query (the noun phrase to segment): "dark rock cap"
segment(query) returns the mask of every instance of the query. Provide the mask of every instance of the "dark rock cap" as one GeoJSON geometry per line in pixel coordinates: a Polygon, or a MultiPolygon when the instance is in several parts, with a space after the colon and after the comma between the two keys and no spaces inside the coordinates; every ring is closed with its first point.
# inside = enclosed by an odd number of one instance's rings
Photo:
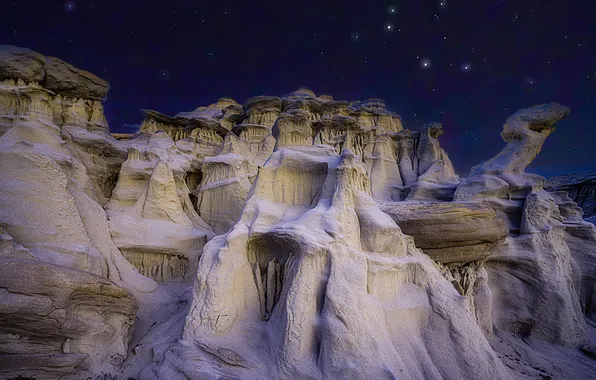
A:
{"type": "Polygon", "coordinates": [[[45,77],[45,58],[44,56],[29,49],[7,45],[0,45],[0,80],[12,79],[16,80],[21,79],[26,82],[36,82],[40,83],[45,77]]]}
{"type": "Polygon", "coordinates": [[[12,79],[16,80],[21,79],[26,82],[36,82],[45,88],[63,96],[75,98],[81,98],[93,100],[105,100],[109,89],[108,82],[87,71],[79,69],[60,59],[53,57],[47,57],[29,49],[8,45],[0,45],[0,80],[12,79]]]}

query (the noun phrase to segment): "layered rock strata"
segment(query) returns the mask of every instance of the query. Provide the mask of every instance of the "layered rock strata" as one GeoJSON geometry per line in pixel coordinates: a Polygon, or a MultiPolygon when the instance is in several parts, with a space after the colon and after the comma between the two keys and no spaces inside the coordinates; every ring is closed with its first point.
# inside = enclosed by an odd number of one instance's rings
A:
{"type": "Polygon", "coordinates": [[[40,379],[52,379],[116,370],[128,354],[128,346],[138,305],[130,292],[150,292],[158,287],[152,280],[139,274],[123,256],[111,239],[106,213],[102,206],[111,195],[120,164],[126,159],[126,149],[110,136],[99,99],[105,98],[107,83],[89,73],[76,69],[61,61],[25,49],[2,46],[0,50],[0,129],[0,225],[1,233],[0,328],[0,374],[5,377],[30,376],[40,379]]]}
{"type": "Polygon", "coordinates": [[[101,103],[108,91],[107,82],[62,61],[17,47],[0,48],[0,377],[26,376],[41,379],[80,379],[108,372],[123,378],[155,379],[385,379],[433,379],[590,378],[596,370],[594,362],[582,356],[596,346],[596,227],[582,218],[582,211],[564,189],[543,190],[544,178],[524,172],[568,109],[555,103],[520,110],[505,121],[502,136],[507,146],[495,157],[473,168],[468,178],[459,178],[439,141],[444,126],[432,122],[416,130],[405,129],[401,119],[379,99],[347,102],[303,88],[282,96],[257,96],[241,104],[229,98],[172,116],[151,110],[143,111],[144,120],[135,134],[110,134],[101,103]]]}
{"type": "Polygon", "coordinates": [[[564,175],[547,178],[545,185],[545,188],[550,191],[563,191],[568,193],[569,197],[583,209],[583,217],[587,219],[596,217],[596,170],[583,173],[564,175]]]}

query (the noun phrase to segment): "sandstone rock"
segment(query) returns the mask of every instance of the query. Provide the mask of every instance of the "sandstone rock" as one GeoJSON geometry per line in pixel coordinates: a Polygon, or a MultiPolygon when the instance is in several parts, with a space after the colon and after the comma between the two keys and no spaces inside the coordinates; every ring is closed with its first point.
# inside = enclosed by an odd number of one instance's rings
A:
{"type": "Polygon", "coordinates": [[[442,124],[438,123],[430,123],[422,127],[420,134],[420,138],[417,144],[416,155],[418,159],[417,170],[418,173],[417,180],[411,187],[407,197],[408,200],[438,200],[449,201],[453,199],[453,194],[459,182],[459,181],[452,164],[446,153],[440,146],[438,137],[443,134],[442,124]]]}
{"type": "MultiPolygon", "coordinates": [[[[83,150],[90,145],[89,141],[103,141],[107,144],[116,146],[116,142],[106,133],[107,127],[101,106],[93,100],[69,101],[35,84],[18,86],[8,83],[0,87],[0,96],[4,99],[2,111],[14,115],[6,125],[7,130],[0,138],[0,175],[3,190],[0,194],[0,213],[0,224],[15,241],[27,249],[38,260],[103,275],[120,284],[127,283],[130,289],[148,291],[154,288],[155,282],[140,276],[124,258],[110,239],[105,211],[98,203],[104,190],[99,186],[105,179],[101,167],[105,161],[99,157],[95,157],[96,150],[86,154],[83,150]],[[90,176],[97,172],[95,186],[90,176]],[[78,139],[81,134],[86,137],[78,139]]],[[[118,163],[112,162],[109,170],[114,170],[118,163]]]]}
{"type": "Polygon", "coordinates": [[[61,137],[66,141],[69,152],[81,162],[85,167],[93,188],[93,197],[100,205],[105,205],[109,199],[116,182],[119,170],[127,155],[126,146],[113,138],[110,134],[107,123],[103,114],[103,107],[99,101],[94,101],[81,104],[87,112],[80,108],[78,113],[72,112],[63,121],[61,132],[61,137]]]}
{"type": "Polygon", "coordinates": [[[224,146],[220,152],[220,154],[234,153],[244,157],[256,165],[261,166],[265,163],[272,153],[277,140],[273,137],[272,130],[265,126],[254,124],[238,124],[233,129],[234,133],[228,133],[224,140],[224,146]]]}
{"type": "MultiPolygon", "coordinates": [[[[526,196],[521,217],[520,234],[509,235],[503,243],[494,247],[487,261],[490,288],[494,296],[492,306],[494,323],[498,328],[524,336],[530,335],[561,344],[574,346],[586,339],[586,327],[583,317],[583,309],[578,294],[581,290],[577,280],[578,273],[576,258],[588,262],[592,259],[581,251],[572,254],[570,247],[577,248],[581,245],[567,238],[565,220],[554,197],[545,190],[526,196]],[[568,246],[567,241],[574,243],[568,246]]],[[[591,282],[592,268],[584,268],[585,281],[591,282]]],[[[592,289],[583,289],[584,297],[592,294],[592,289]]],[[[573,225],[573,216],[566,212],[569,217],[569,225],[573,225]]],[[[563,204],[562,199],[559,195],[558,203],[563,204]]]]}
{"type": "Polygon", "coordinates": [[[596,170],[583,173],[564,175],[548,178],[545,187],[550,191],[564,191],[568,193],[571,199],[579,205],[583,210],[583,214],[585,218],[596,216],[596,170]]]}
{"type": "Polygon", "coordinates": [[[489,284],[493,297],[492,306],[492,317],[495,327],[524,337],[531,336],[564,345],[575,346],[586,339],[586,327],[581,307],[572,276],[572,262],[569,248],[564,240],[564,229],[560,227],[546,231],[507,237],[502,246],[496,247],[487,261],[489,284]]]}
{"type": "Polygon", "coordinates": [[[193,132],[196,133],[195,130],[208,131],[215,135],[220,135],[220,142],[222,137],[229,131],[217,120],[206,116],[198,116],[191,119],[179,116],[172,117],[165,115],[153,110],[142,110],[145,119],[140,128],[140,132],[151,133],[155,133],[159,131],[165,132],[175,141],[193,136],[193,132]]]}
{"type": "Polygon", "coordinates": [[[563,218],[560,213],[559,208],[555,206],[554,198],[547,193],[543,191],[542,192],[529,194],[526,198],[522,214],[520,232],[526,234],[547,231],[554,227],[558,227],[562,226],[563,218]]]}
{"type": "Polygon", "coordinates": [[[134,139],[129,147],[128,159],[123,163],[113,195],[107,206],[110,230],[113,241],[127,259],[144,275],[161,282],[191,278],[196,269],[203,244],[212,233],[210,228],[195,211],[189,197],[189,191],[184,177],[190,169],[193,158],[179,150],[174,142],[166,133],[160,132],[147,139],[134,139]]]}
{"type": "Polygon", "coordinates": [[[297,90],[287,94],[282,97],[284,99],[290,101],[300,100],[304,98],[317,98],[315,94],[312,90],[303,87],[297,90]]]}
{"type": "Polygon", "coordinates": [[[35,82],[41,84],[46,89],[67,97],[95,100],[104,100],[109,90],[108,83],[95,75],[75,67],[55,57],[47,57],[28,49],[6,45],[0,45],[0,80],[10,79],[17,80],[22,80],[26,83],[35,82]]]}
{"type": "Polygon", "coordinates": [[[525,169],[532,161],[540,151],[545,140],[554,130],[554,125],[562,119],[569,115],[570,109],[557,103],[551,103],[519,110],[508,118],[505,123],[501,135],[504,141],[509,144],[494,158],[473,168],[470,175],[483,174],[523,173],[525,169]]]}
{"type": "Polygon", "coordinates": [[[12,79],[15,80],[21,79],[27,83],[34,82],[41,82],[45,76],[45,56],[28,49],[9,45],[0,45],[0,80],[12,79]]]}
{"type": "Polygon", "coordinates": [[[339,156],[325,148],[300,147],[276,151],[259,173],[252,195],[247,202],[240,222],[227,234],[211,240],[205,248],[194,288],[193,299],[182,340],[167,351],[159,365],[143,371],[141,378],[175,378],[178,371],[197,377],[209,376],[216,367],[219,375],[231,378],[346,378],[402,376],[432,378],[508,378],[506,372],[467,310],[466,302],[439,273],[430,260],[414,247],[412,240],[402,235],[398,226],[378,209],[372,199],[365,167],[359,158],[347,149],[339,156]],[[478,365],[455,368],[456,357],[464,356],[478,365]],[[284,183],[283,191],[276,191],[276,183],[284,183]],[[273,347],[265,352],[255,347],[273,347]]]}
{"type": "Polygon", "coordinates": [[[265,96],[259,96],[248,99],[243,106],[244,113],[247,117],[243,121],[244,124],[257,124],[272,127],[281,112],[282,106],[282,101],[279,97],[265,96]]]}
{"type": "Polygon", "coordinates": [[[570,198],[566,192],[556,191],[550,193],[560,212],[562,218],[562,222],[565,227],[565,242],[570,249],[576,285],[579,293],[579,300],[583,310],[588,318],[596,322],[596,294],[594,291],[596,288],[596,249],[593,248],[596,243],[596,227],[591,223],[582,219],[582,211],[574,201],[570,198]]]}
{"type": "Polygon", "coordinates": [[[170,116],[148,109],[136,134],[110,135],[101,102],[108,85],[59,60],[13,47],[0,51],[0,141],[0,297],[0,353],[1,375],[77,379],[107,371],[142,380],[222,378],[277,379],[369,378],[496,379],[531,376],[510,358],[551,363],[561,378],[588,378],[595,368],[565,347],[591,346],[596,313],[596,226],[583,220],[580,207],[563,191],[544,192],[544,178],[524,172],[556,122],[569,112],[555,103],[519,111],[504,124],[505,149],[493,159],[475,167],[469,179],[460,180],[439,141],[443,126],[432,122],[415,131],[405,130],[400,116],[388,110],[381,99],[345,102],[302,88],[281,97],[259,96],[240,104],[229,98],[170,116]]]}
{"type": "Polygon", "coordinates": [[[233,126],[241,120],[242,114],[242,106],[234,100],[230,98],[220,98],[217,102],[205,107],[199,107],[193,111],[189,112],[182,112],[175,115],[178,117],[192,120],[211,119],[217,120],[221,126],[227,130],[231,130],[233,126]]]}
{"type": "Polygon", "coordinates": [[[399,202],[382,205],[381,210],[391,216],[405,234],[413,236],[417,245],[434,260],[443,263],[479,261],[485,259],[490,253],[490,248],[509,234],[509,230],[502,219],[498,218],[494,210],[488,207],[474,204],[456,203],[430,203],[399,202]]]}
{"type": "Polygon", "coordinates": [[[14,257],[24,259],[34,259],[34,256],[25,248],[19,244],[14,241],[13,237],[8,234],[0,225],[0,256],[14,257]]]}
{"type": "Polygon", "coordinates": [[[312,130],[310,124],[309,115],[306,111],[298,110],[294,110],[289,112],[283,113],[278,117],[272,129],[273,135],[276,139],[278,149],[281,148],[291,146],[303,146],[312,145],[312,130]]]}
{"type": "Polygon", "coordinates": [[[438,123],[430,123],[422,127],[421,131],[415,131],[403,130],[396,133],[380,133],[373,139],[368,140],[364,152],[364,160],[367,164],[371,178],[374,196],[380,200],[389,201],[411,200],[432,201],[451,201],[459,180],[447,155],[438,142],[438,138],[443,132],[442,125],[438,123]]]}
{"type": "Polygon", "coordinates": [[[400,132],[403,128],[400,116],[387,110],[384,102],[380,99],[369,99],[361,102],[354,102],[349,106],[350,116],[355,117],[359,125],[366,127],[378,126],[387,132],[400,132]]]}
{"type": "Polygon", "coordinates": [[[197,198],[196,208],[203,220],[213,228],[215,233],[225,233],[238,221],[251,187],[251,181],[256,175],[257,167],[249,161],[235,154],[229,154],[205,158],[202,168],[203,175],[201,183],[192,194],[197,198]]]}
{"type": "Polygon", "coordinates": [[[109,90],[109,84],[100,78],[86,71],[78,69],[71,65],[55,57],[46,57],[46,69],[45,76],[41,85],[46,88],[67,97],[100,100],[104,100],[109,90]]]}
{"type": "Polygon", "coordinates": [[[525,169],[532,161],[540,151],[545,140],[555,129],[554,125],[569,114],[569,108],[556,103],[550,103],[519,110],[509,117],[504,125],[501,135],[507,145],[497,156],[479,165],[473,167],[469,178],[457,187],[454,197],[456,201],[495,195],[509,198],[514,197],[525,198],[529,193],[541,190],[545,180],[539,176],[526,174],[525,169]],[[490,182],[495,181],[494,176],[503,181],[496,186],[490,182]],[[484,193],[486,188],[495,189],[488,194],[484,193]]]}
{"type": "Polygon", "coordinates": [[[85,272],[32,260],[4,257],[0,257],[0,333],[0,377],[30,376],[39,379],[53,379],[78,373],[98,373],[102,371],[114,371],[127,355],[128,341],[131,336],[137,304],[133,296],[107,279],[85,272]]]}

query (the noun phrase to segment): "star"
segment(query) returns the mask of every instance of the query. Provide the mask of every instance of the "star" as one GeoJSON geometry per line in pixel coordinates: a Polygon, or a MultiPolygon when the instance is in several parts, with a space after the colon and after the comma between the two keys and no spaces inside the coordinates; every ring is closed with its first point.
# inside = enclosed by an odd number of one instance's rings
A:
{"type": "Polygon", "coordinates": [[[76,5],[74,1],[67,1],[64,6],[66,11],[71,12],[75,10],[76,6],[76,5]]]}
{"type": "Polygon", "coordinates": [[[463,64],[462,62],[461,68],[462,72],[469,72],[471,69],[471,65],[469,63],[465,62],[463,64]]]}
{"type": "Polygon", "coordinates": [[[388,33],[389,32],[393,31],[394,27],[392,23],[389,22],[385,24],[385,29],[388,33]]]}
{"type": "Polygon", "coordinates": [[[447,7],[447,3],[446,0],[441,0],[439,3],[439,8],[444,9],[447,7]]]}
{"type": "Polygon", "coordinates": [[[170,75],[168,71],[164,69],[162,69],[159,74],[159,77],[163,80],[168,80],[170,75]]]}
{"type": "Polygon", "coordinates": [[[420,62],[420,66],[424,69],[429,69],[431,66],[431,60],[426,58],[423,58],[420,62]]]}
{"type": "Polygon", "coordinates": [[[527,84],[532,85],[536,83],[536,79],[531,77],[527,77],[525,81],[526,83],[527,84]]]}
{"type": "Polygon", "coordinates": [[[353,32],[352,34],[351,32],[351,37],[352,41],[357,42],[359,42],[361,38],[360,34],[358,33],[360,32],[353,32]]]}
{"type": "Polygon", "coordinates": [[[397,13],[397,8],[394,6],[390,6],[388,9],[388,13],[392,15],[397,13]]]}

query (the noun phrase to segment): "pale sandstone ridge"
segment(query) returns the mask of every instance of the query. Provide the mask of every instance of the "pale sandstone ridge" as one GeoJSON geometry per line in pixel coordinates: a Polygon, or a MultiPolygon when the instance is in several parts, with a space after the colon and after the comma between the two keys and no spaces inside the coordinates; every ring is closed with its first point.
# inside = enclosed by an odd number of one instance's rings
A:
{"type": "Polygon", "coordinates": [[[167,351],[161,366],[143,371],[142,378],[178,379],[188,374],[193,378],[209,377],[215,370],[227,378],[508,378],[506,370],[490,347],[467,309],[466,302],[440,274],[430,259],[415,247],[411,238],[404,235],[393,221],[379,210],[370,194],[370,186],[364,163],[350,149],[344,149],[341,155],[323,147],[297,147],[276,151],[260,172],[252,193],[244,209],[241,221],[228,233],[212,240],[205,249],[195,284],[193,302],[187,318],[182,340],[167,351]],[[286,183],[286,191],[278,193],[271,190],[277,181],[286,183]],[[458,360],[472,360],[477,366],[459,367],[458,360]],[[188,359],[197,356],[202,358],[200,367],[188,359]]]}
{"type": "Polygon", "coordinates": [[[110,197],[120,165],[126,158],[126,148],[110,136],[101,102],[96,99],[105,97],[108,83],[98,80],[104,90],[91,90],[92,84],[84,83],[89,77],[76,70],[65,74],[61,68],[49,68],[44,57],[26,49],[3,47],[0,51],[0,75],[4,80],[0,84],[0,227],[2,231],[2,269],[0,289],[0,363],[0,376],[33,376],[40,379],[66,378],[81,374],[116,370],[127,355],[137,304],[130,292],[152,291],[158,286],[152,280],[139,274],[123,256],[111,239],[106,213],[102,207],[110,197]],[[42,87],[53,69],[52,80],[57,80],[50,89],[42,87]]]}
{"type": "Polygon", "coordinates": [[[530,379],[541,378],[582,379],[595,376],[596,363],[581,352],[596,352],[596,228],[582,218],[581,210],[565,191],[544,191],[544,178],[524,172],[558,122],[570,113],[567,107],[554,103],[522,109],[507,119],[501,134],[507,145],[497,156],[475,167],[468,178],[459,178],[438,139],[445,132],[439,122],[409,131],[381,99],[343,101],[302,88],[282,96],[256,96],[241,104],[230,98],[171,116],[152,110],[143,111],[144,120],[135,134],[110,134],[101,106],[109,85],[100,79],[61,61],[22,48],[6,47],[0,50],[0,338],[0,377],[32,376],[41,379],[79,379],[105,372],[143,380],[234,379],[530,379]]]}
{"type": "Polygon", "coordinates": [[[172,139],[164,131],[151,135],[143,135],[131,141],[128,150],[128,158],[122,165],[113,195],[106,207],[112,239],[127,260],[135,266],[141,274],[161,282],[192,277],[196,271],[199,256],[206,241],[212,234],[211,229],[199,216],[194,209],[189,196],[190,191],[184,177],[191,167],[195,158],[180,151],[172,139]]]}

